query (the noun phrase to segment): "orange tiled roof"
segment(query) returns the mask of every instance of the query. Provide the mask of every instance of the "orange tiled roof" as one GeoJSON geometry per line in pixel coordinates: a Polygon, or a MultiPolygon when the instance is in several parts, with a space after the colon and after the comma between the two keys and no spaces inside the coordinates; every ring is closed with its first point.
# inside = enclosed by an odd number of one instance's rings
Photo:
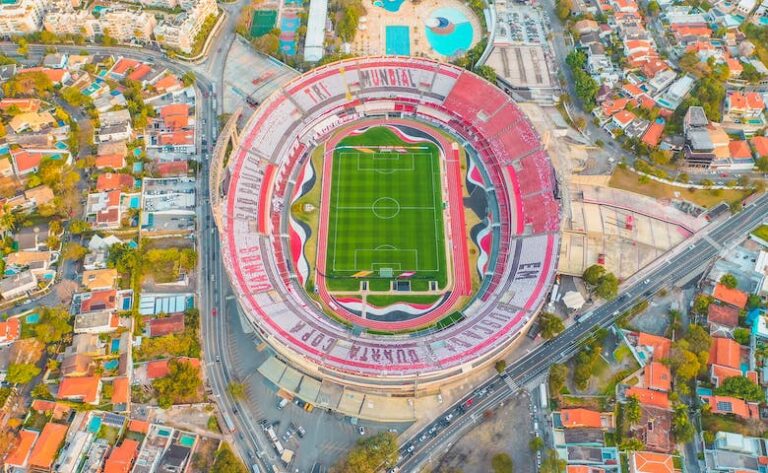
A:
{"type": "Polygon", "coordinates": [[[110,310],[115,308],[117,291],[113,289],[109,290],[91,291],[91,296],[87,299],[82,301],[81,306],[81,312],[84,313],[100,310],[110,310]]]}
{"type": "Polygon", "coordinates": [[[761,136],[757,136],[749,140],[754,148],[756,153],[758,157],[768,157],[768,137],[761,136]]]}
{"type": "Polygon", "coordinates": [[[123,376],[124,377],[118,377],[113,380],[113,394],[111,400],[112,404],[124,404],[128,402],[130,398],[130,384],[128,378],[123,376]]]}
{"type": "Polygon", "coordinates": [[[648,388],[660,391],[668,391],[671,389],[672,377],[669,368],[665,365],[657,361],[653,361],[646,366],[644,373],[645,386],[648,388]]]}
{"type": "Polygon", "coordinates": [[[707,319],[709,323],[714,323],[728,327],[734,327],[738,326],[739,310],[729,305],[721,305],[713,303],[709,305],[708,310],[707,319]]]}
{"type": "Polygon", "coordinates": [[[673,473],[677,471],[674,467],[674,460],[672,456],[668,454],[657,453],[653,452],[641,451],[643,452],[632,452],[630,456],[630,469],[632,473],[673,473]]]}
{"type": "Polygon", "coordinates": [[[713,337],[709,355],[709,363],[731,368],[739,369],[741,364],[741,346],[734,340],[728,338],[718,337],[713,337]]]}
{"type": "Polygon", "coordinates": [[[11,153],[15,162],[17,170],[21,173],[38,167],[43,158],[43,154],[30,152],[23,149],[11,153]]]}
{"type": "MultiPolygon", "coordinates": [[[[167,376],[170,372],[170,368],[169,365],[170,359],[166,359],[162,360],[156,360],[148,362],[146,368],[148,379],[155,379],[167,376]]],[[[175,359],[179,362],[185,362],[199,368],[200,366],[200,360],[196,358],[180,357],[175,359]]]]}
{"type": "Polygon", "coordinates": [[[22,113],[31,112],[36,112],[40,109],[41,102],[39,99],[19,98],[5,98],[0,101],[0,110],[6,111],[14,106],[19,109],[22,113]]]}
{"type": "Polygon", "coordinates": [[[662,134],[666,125],[655,121],[648,127],[641,140],[649,146],[654,147],[658,145],[661,139],[662,134]]]}
{"type": "Polygon", "coordinates": [[[47,400],[39,399],[32,400],[31,409],[40,412],[46,412],[53,411],[56,406],[56,402],[47,400]]]}
{"type": "Polygon", "coordinates": [[[601,416],[599,412],[579,408],[577,409],[565,409],[561,410],[561,419],[562,423],[565,428],[598,428],[602,427],[601,416]]]}
{"type": "Polygon", "coordinates": [[[125,167],[126,164],[125,157],[119,153],[103,155],[96,157],[95,164],[95,168],[100,169],[106,168],[119,169],[125,167]]]}
{"type": "Polygon", "coordinates": [[[120,58],[114,65],[111,71],[112,73],[120,75],[124,75],[130,69],[136,68],[141,63],[135,60],[126,58],[120,58]]]}
{"type": "Polygon", "coordinates": [[[128,428],[130,431],[140,433],[146,434],[149,429],[150,423],[146,421],[135,420],[131,420],[129,423],[128,428]]]}
{"type": "Polygon", "coordinates": [[[629,84],[625,84],[622,88],[623,91],[632,97],[637,97],[645,93],[638,86],[634,84],[628,83],[629,84]]]}
{"type": "Polygon", "coordinates": [[[138,452],[139,443],[135,440],[127,439],[118,447],[114,447],[106,461],[104,468],[103,473],[128,473],[138,452]]]}
{"type": "Polygon", "coordinates": [[[740,75],[743,71],[743,67],[740,61],[734,58],[730,57],[726,59],[727,65],[731,74],[736,76],[740,75]]]}
{"type": "Polygon", "coordinates": [[[20,74],[24,73],[28,73],[37,72],[41,73],[50,79],[54,83],[61,83],[67,73],[67,71],[63,69],[54,69],[43,67],[32,67],[19,71],[20,74]]]}
{"type": "Polygon", "coordinates": [[[32,430],[22,429],[18,435],[18,443],[15,448],[5,460],[6,465],[22,468],[26,466],[31,450],[38,437],[38,433],[32,430]]]}
{"type": "Polygon", "coordinates": [[[656,361],[660,361],[665,358],[668,358],[672,345],[672,341],[666,338],[642,332],[639,332],[638,337],[638,345],[650,347],[653,349],[653,356],[656,361]]]}
{"type": "Polygon", "coordinates": [[[712,31],[709,27],[705,26],[694,26],[676,25],[672,25],[672,29],[678,37],[685,36],[691,36],[706,37],[708,38],[712,36],[712,31]]]}
{"type": "Polygon", "coordinates": [[[604,469],[592,466],[576,465],[568,465],[565,473],[605,473],[604,469]]]}
{"type": "Polygon", "coordinates": [[[140,81],[150,73],[152,69],[147,65],[142,63],[135,68],[127,77],[128,79],[136,81],[140,81]]]}
{"type": "Polygon", "coordinates": [[[713,293],[713,297],[725,303],[732,305],[741,309],[745,309],[748,299],[748,295],[744,292],[735,288],[731,289],[719,283],[716,285],[713,293]]]}
{"type": "Polygon", "coordinates": [[[181,87],[183,84],[174,76],[169,74],[157,81],[154,86],[157,90],[161,92],[169,90],[176,87],[181,87]]]}
{"type": "Polygon", "coordinates": [[[52,466],[59,448],[63,442],[68,430],[68,426],[49,422],[44,427],[31,453],[28,464],[32,467],[37,467],[43,469],[48,469],[52,466]]]}
{"type": "Polygon", "coordinates": [[[726,379],[733,377],[737,377],[742,376],[742,372],[738,369],[719,365],[711,365],[711,377],[714,381],[715,387],[719,387],[726,379]]]}
{"type": "Polygon", "coordinates": [[[762,97],[759,93],[755,92],[749,92],[746,95],[747,108],[755,110],[762,110],[766,107],[762,97]]]}
{"type": "Polygon", "coordinates": [[[613,115],[622,110],[624,110],[629,102],[629,99],[625,98],[610,100],[605,101],[601,106],[602,112],[604,116],[608,117],[613,115]]]}
{"type": "Polygon", "coordinates": [[[756,405],[751,405],[740,399],[728,396],[709,396],[704,399],[710,404],[712,414],[732,414],[746,419],[759,417],[759,413],[756,405]]]}
{"type": "Polygon", "coordinates": [[[89,403],[95,402],[98,398],[100,385],[100,376],[89,376],[87,377],[65,377],[61,381],[57,395],[58,399],[64,399],[75,398],[80,399],[84,402],[89,403]]]}
{"type": "Polygon", "coordinates": [[[751,158],[752,156],[751,150],[747,141],[745,140],[733,140],[729,142],[729,151],[732,158],[736,159],[751,158]]]}
{"type": "Polygon", "coordinates": [[[135,185],[135,181],[131,175],[122,173],[105,173],[98,176],[96,186],[97,190],[102,191],[125,188],[130,188],[135,185]]]}
{"type": "Polygon", "coordinates": [[[13,341],[18,339],[20,335],[20,331],[21,327],[20,320],[17,316],[16,318],[11,318],[4,322],[0,322],[0,341],[13,341]]]}
{"type": "Polygon", "coordinates": [[[623,125],[626,125],[632,122],[636,117],[633,113],[626,110],[621,110],[613,116],[614,120],[623,125]]]}
{"type": "Polygon", "coordinates": [[[634,387],[630,387],[626,392],[626,397],[636,396],[641,404],[655,406],[660,408],[667,409],[670,407],[670,403],[668,395],[666,392],[656,391],[650,389],[634,387]]]}
{"type": "Polygon", "coordinates": [[[188,171],[188,165],[187,161],[173,161],[171,162],[166,162],[157,164],[157,171],[159,175],[164,177],[172,175],[186,175],[188,171]]]}
{"type": "Polygon", "coordinates": [[[178,131],[174,131],[169,133],[165,133],[159,136],[159,144],[164,145],[189,145],[194,143],[194,133],[191,131],[185,131],[182,130],[178,131]]]}

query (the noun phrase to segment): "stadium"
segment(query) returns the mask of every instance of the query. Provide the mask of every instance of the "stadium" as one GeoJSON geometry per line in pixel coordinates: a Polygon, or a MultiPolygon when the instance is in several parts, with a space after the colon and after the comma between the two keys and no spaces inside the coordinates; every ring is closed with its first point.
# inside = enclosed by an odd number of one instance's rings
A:
{"type": "Polygon", "coordinates": [[[494,85],[459,67],[422,58],[386,56],[349,59],[319,67],[281,86],[249,118],[222,170],[216,207],[224,264],[243,313],[281,359],[310,376],[377,393],[430,393],[441,383],[457,379],[500,357],[526,329],[546,299],[553,281],[559,247],[560,202],[554,170],[536,132],[517,105],[494,85]]]}

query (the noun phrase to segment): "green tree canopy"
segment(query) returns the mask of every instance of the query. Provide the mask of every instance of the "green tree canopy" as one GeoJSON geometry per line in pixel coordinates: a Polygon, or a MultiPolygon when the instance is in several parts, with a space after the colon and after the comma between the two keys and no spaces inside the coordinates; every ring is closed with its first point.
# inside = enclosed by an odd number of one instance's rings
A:
{"type": "Polygon", "coordinates": [[[359,439],[356,445],[348,454],[345,458],[341,460],[335,469],[339,473],[368,473],[384,469],[390,468],[395,466],[398,458],[398,449],[396,436],[392,433],[388,432],[381,432],[376,435],[359,439]]]}
{"type": "Polygon", "coordinates": [[[618,292],[619,282],[618,278],[612,273],[607,273],[600,281],[600,282],[595,289],[595,294],[604,299],[609,300],[613,299],[617,296],[618,292]]]}
{"type": "Polygon", "coordinates": [[[539,321],[541,329],[541,334],[544,339],[549,339],[553,338],[562,332],[565,328],[563,321],[555,314],[548,312],[542,312],[539,317],[539,321]]]}
{"type": "Polygon", "coordinates": [[[688,414],[688,407],[684,404],[679,404],[674,407],[672,426],[672,432],[675,437],[676,442],[681,443],[689,442],[695,436],[695,428],[690,421],[688,414]]]}
{"type": "Polygon", "coordinates": [[[605,269],[602,265],[596,264],[591,266],[590,266],[584,271],[583,275],[583,279],[589,284],[593,286],[597,285],[606,273],[605,269]]]}
{"type": "Polygon", "coordinates": [[[66,260],[80,261],[87,255],[88,251],[84,246],[76,242],[71,241],[66,243],[62,249],[61,256],[66,260]]]}
{"type": "Polygon", "coordinates": [[[630,425],[635,425],[640,421],[641,417],[641,407],[638,397],[633,395],[628,398],[626,403],[624,407],[625,411],[626,417],[630,425]]]}
{"type": "Polygon", "coordinates": [[[555,396],[560,393],[565,385],[569,371],[568,366],[564,364],[555,364],[550,368],[549,377],[549,384],[550,396],[555,396]]]}
{"type": "Polygon", "coordinates": [[[717,395],[733,396],[747,401],[758,402],[763,402],[765,399],[765,394],[761,387],[748,378],[743,376],[736,376],[725,379],[715,391],[717,395]]]}
{"type": "Polygon", "coordinates": [[[13,384],[27,384],[40,374],[41,369],[34,364],[30,363],[11,363],[8,367],[8,372],[6,378],[6,382],[13,384]]]}
{"type": "Polygon", "coordinates": [[[736,276],[730,273],[727,273],[722,275],[719,282],[724,286],[730,289],[733,289],[737,287],[738,283],[736,276]]]}
{"type": "Polygon", "coordinates": [[[498,453],[492,457],[491,463],[492,469],[494,473],[514,473],[514,467],[512,459],[507,453],[498,453]]]}
{"type": "Polygon", "coordinates": [[[70,323],[70,315],[67,309],[61,306],[56,307],[40,307],[40,319],[38,323],[32,326],[35,337],[37,340],[45,344],[49,344],[61,341],[65,335],[72,331],[72,326],[70,323]]]}
{"type": "Polygon", "coordinates": [[[228,443],[224,442],[216,454],[215,460],[211,469],[211,473],[248,473],[247,469],[240,460],[234,453],[228,443]]]}
{"type": "Polygon", "coordinates": [[[197,396],[202,383],[200,376],[200,368],[188,362],[184,362],[172,359],[169,363],[169,374],[165,377],[154,380],[152,385],[157,395],[158,404],[163,408],[167,408],[176,403],[183,403],[193,401],[197,396]]]}

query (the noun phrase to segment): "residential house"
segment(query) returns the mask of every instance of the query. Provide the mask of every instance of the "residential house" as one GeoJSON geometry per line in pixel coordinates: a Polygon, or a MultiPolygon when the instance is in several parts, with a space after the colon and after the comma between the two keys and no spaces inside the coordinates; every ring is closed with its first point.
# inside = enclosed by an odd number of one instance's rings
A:
{"type": "Polygon", "coordinates": [[[78,401],[88,404],[97,405],[100,403],[100,398],[102,383],[100,376],[87,376],[83,377],[64,377],[61,381],[56,396],[59,399],[78,401]]]}
{"type": "Polygon", "coordinates": [[[68,429],[68,425],[65,425],[49,422],[46,423],[32,449],[28,461],[28,465],[32,471],[50,471],[61,446],[64,442],[68,429]]]}
{"type": "Polygon", "coordinates": [[[170,334],[174,334],[183,333],[185,329],[184,313],[179,313],[170,316],[152,319],[147,322],[146,327],[146,334],[150,337],[162,336],[170,334]]]}
{"type": "Polygon", "coordinates": [[[0,322],[0,347],[13,343],[20,338],[21,330],[21,323],[19,317],[14,317],[0,322]]]}
{"type": "Polygon", "coordinates": [[[674,465],[674,458],[668,454],[644,451],[637,451],[628,453],[629,473],[679,473],[680,470],[676,469],[674,465]]]}
{"type": "Polygon", "coordinates": [[[5,465],[8,467],[24,470],[28,467],[30,455],[35,444],[38,439],[39,433],[36,431],[24,428],[25,429],[20,430],[16,441],[16,445],[5,459],[5,465]]]}
{"type": "Polygon", "coordinates": [[[739,315],[739,310],[735,307],[728,305],[723,305],[715,303],[711,303],[708,308],[707,315],[707,323],[711,334],[714,334],[724,336],[723,334],[730,334],[734,328],[738,327],[739,315]]]}
{"type": "Polygon", "coordinates": [[[748,294],[736,288],[729,288],[718,282],[715,286],[712,296],[717,300],[725,304],[730,305],[739,309],[745,309],[748,301],[748,294]]]}
{"type": "Polygon", "coordinates": [[[135,440],[129,439],[124,439],[120,446],[113,447],[113,448],[104,466],[104,473],[129,473],[138,454],[139,447],[140,443],[135,440]]]}
{"type": "Polygon", "coordinates": [[[5,301],[15,299],[37,289],[38,284],[37,279],[31,271],[25,270],[0,280],[0,295],[5,301]]]}
{"type": "Polygon", "coordinates": [[[737,398],[728,396],[706,395],[701,395],[702,402],[709,404],[711,414],[732,415],[745,419],[759,419],[759,411],[757,403],[749,403],[737,398]]]}
{"type": "Polygon", "coordinates": [[[117,270],[113,268],[103,269],[87,270],[82,273],[82,285],[91,291],[107,290],[114,289],[118,275],[117,270]]]}
{"type": "Polygon", "coordinates": [[[111,311],[106,310],[95,312],[91,312],[75,315],[74,332],[78,334],[85,333],[96,334],[113,332],[119,327],[119,317],[111,311]]]}

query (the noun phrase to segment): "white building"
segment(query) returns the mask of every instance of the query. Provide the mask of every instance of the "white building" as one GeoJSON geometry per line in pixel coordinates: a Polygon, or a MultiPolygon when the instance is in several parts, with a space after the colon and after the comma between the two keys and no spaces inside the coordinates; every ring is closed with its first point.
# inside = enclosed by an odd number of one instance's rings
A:
{"type": "Polygon", "coordinates": [[[186,10],[171,20],[166,20],[154,27],[154,32],[156,40],[165,47],[176,49],[185,53],[191,53],[194,47],[195,41],[205,22],[211,15],[216,16],[218,12],[217,5],[215,0],[187,0],[179,3],[179,5],[186,10]]]}
{"type": "Polygon", "coordinates": [[[40,31],[47,4],[46,0],[5,0],[0,3],[0,38],[6,35],[21,35],[28,34],[40,31]]]}
{"type": "Polygon", "coordinates": [[[324,54],[325,25],[327,20],[328,0],[311,0],[309,8],[307,31],[305,39],[304,56],[304,60],[308,62],[316,62],[323,58],[324,54]]]}

